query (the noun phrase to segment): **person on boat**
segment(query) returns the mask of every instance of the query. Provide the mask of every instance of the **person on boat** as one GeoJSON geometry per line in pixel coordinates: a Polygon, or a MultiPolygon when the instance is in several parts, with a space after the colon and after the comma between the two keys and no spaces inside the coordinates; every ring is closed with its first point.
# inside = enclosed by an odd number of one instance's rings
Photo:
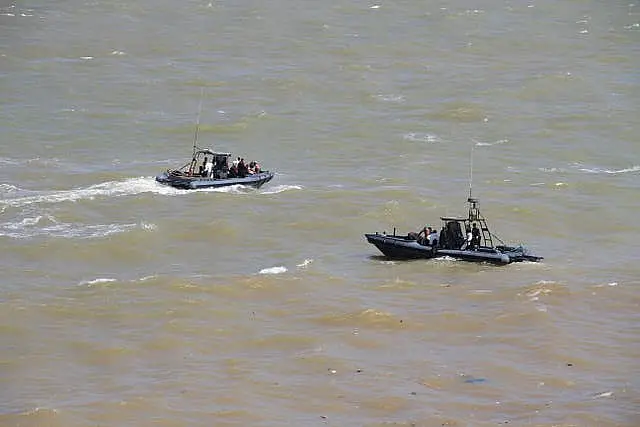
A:
{"type": "Polygon", "coordinates": [[[257,161],[254,161],[254,173],[258,174],[259,173],[261,172],[260,166],[257,161]]]}
{"type": "Polygon", "coordinates": [[[230,178],[234,178],[238,177],[238,169],[236,164],[233,164],[236,162],[232,162],[232,164],[230,168],[229,167],[229,172],[228,177],[230,178]]]}
{"type": "Polygon", "coordinates": [[[415,236],[415,240],[417,240],[418,244],[422,245],[426,245],[430,243],[428,237],[432,231],[432,227],[425,226],[424,228],[417,233],[409,233],[414,235],[415,236]]]}
{"type": "Polygon", "coordinates": [[[471,233],[471,247],[473,250],[477,249],[480,245],[480,239],[481,241],[480,235],[480,231],[478,228],[476,223],[473,223],[471,233]]]}
{"type": "Polygon", "coordinates": [[[242,178],[246,177],[246,176],[248,173],[248,168],[244,160],[244,158],[241,158],[239,162],[237,167],[238,171],[238,176],[242,178]]]}
{"type": "Polygon", "coordinates": [[[438,244],[439,236],[438,231],[434,229],[429,228],[430,230],[429,234],[427,236],[429,246],[435,246],[438,244]]]}
{"type": "Polygon", "coordinates": [[[460,248],[460,250],[470,250],[471,248],[471,244],[473,236],[472,237],[471,229],[470,229],[468,224],[465,224],[465,232],[466,238],[463,238],[463,242],[460,248]]]}
{"type": "Polygon", "coordinates": [[[209,158],[205,157],[204,162],[204,171],[203,176],[208,178],[212,176],[211,175],[213,170],[213,162],[209,158]]]}

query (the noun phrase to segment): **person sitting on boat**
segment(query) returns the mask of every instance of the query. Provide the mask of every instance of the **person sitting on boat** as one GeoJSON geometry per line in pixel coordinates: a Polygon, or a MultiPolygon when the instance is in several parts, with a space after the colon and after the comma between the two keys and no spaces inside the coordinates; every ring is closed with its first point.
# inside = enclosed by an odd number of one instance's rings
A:
{"type": "Polygon", "coordinates": [[[430,230],[429,234],[425,237],[427,237],[429,246],[435,246],[438,244],[439,236],[438,231],[434,229],[429,228],[430,230]]]}
{"type": "Polygon", "coordinates": [[[239,162],[237,167],[238,171],[238,176],[242,178],[246,177],[246,176],[248,173],[248,168],[244,160],[244,158],[241,158],[239,162]]]}
{"type": "Polygon", "coordinates": [[[429,236],[432,231],[432,228],[430,227],[425,226],[421,231],[417,233],[412,233],[414,234],[417,241],[420,245],[425,245],[429,244],[428,236],[429,236]]]}
{"type": "Polygon", "coordinates": [[[230,178],[234,178],[238,177],[238,169],[236,164],[233,163],[235,163],[234,161],[229,169],[229,172],[228,177],[230,178]]]}
{"type": "Polygon", "coordinates": [[[259,173],[261,172],[260,166],[257,161],[254,161],[254,173],[258,174],[259,173]]]}
{"type": "Polygon", "coordinates": [[[209,158],[205,157],[204,164],[204,171],[203,176],[208,178],[212,176],[211,175],[213,170],[213,162],[209,158]]]}
{"type": "Polygon", "coordinates": [[[480,235],[480,231],[478,228],[476,223],[473,223],[471,233],[471,247],[473,250],[477,249],[480,245],[480,239],[481,241],[480,235]]]}

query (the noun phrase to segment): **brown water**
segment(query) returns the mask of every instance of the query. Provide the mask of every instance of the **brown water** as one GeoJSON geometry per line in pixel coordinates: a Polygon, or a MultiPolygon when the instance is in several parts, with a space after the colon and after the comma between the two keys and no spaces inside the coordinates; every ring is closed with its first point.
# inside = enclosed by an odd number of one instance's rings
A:
{"type": "Polygon", "coordinates": [[[627,2],[461,2],[182,2],[37,2],[0,3],[0,247],[0,339],[0,426],[232,426],[332,425],[337,426],[640,426],[640,284],[638,211],[640,207],[640,5],[627,2]],[[473,189],[492,228],[502,240],[525,244],[545,261],[497,267],[446,260],[390,262],[364,241],[364,232],[412,230],[438,224],[440,215],[464,214],[473,147],[473,189]],[[205,88],[198,144],[258,160],[277,177],[263,188],[186,192],[159,186],[152,177],[165,168],[184,164],[191,152],[200,88],[205,88]]]}

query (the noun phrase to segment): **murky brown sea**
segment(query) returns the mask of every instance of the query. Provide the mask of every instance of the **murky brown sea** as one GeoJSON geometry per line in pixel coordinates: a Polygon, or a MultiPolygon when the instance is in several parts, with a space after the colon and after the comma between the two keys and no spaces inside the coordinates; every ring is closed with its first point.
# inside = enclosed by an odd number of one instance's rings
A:
{"type": "Polygon", "coordinates": [[[0,2],[0,340],[0,426],[435,426],[640,426],[640,230],[637,213],[640,207],[640,5],[633,2],[551,1],[252,2],[242,1],[52,1],[0,2]],[[464,214],[473,148],[473,192],[500,239],[525,244],[545,261],[497,267],[446,260],[390,262],[364,241],[364,232],[411,230],[438,223],[440,215],[464,214]],[[153,177],[163,169],[183,164],[191,153],[200,89],[205,88],[198,143],[254,159],[278,175],[260,191],[242,188],[189,192],[158,186],[153,177]]]}

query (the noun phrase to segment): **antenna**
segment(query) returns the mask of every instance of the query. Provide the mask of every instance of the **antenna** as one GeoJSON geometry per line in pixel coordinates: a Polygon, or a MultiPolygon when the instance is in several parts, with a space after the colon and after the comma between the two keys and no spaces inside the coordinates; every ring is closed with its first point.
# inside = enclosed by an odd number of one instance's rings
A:
{"type": "Polygon", "coordinates": [[[197,147],[197,142],[199,129],[200,119],[202,108],[202,104],[204,92],[204,88],[201,88],[200,98],[199,105],[196,122],[195,132],[193,146],[193,152],[192,156],[195,156],[196,151],[197,147]]]}
{"type": "Polygon", "coordinates": [[[471,148],[470,157],[470,161],[469,180],[469,198],[471,201],[472,197],[472,192],[473,172],[473,154],[475,143],[471,148]]]}

